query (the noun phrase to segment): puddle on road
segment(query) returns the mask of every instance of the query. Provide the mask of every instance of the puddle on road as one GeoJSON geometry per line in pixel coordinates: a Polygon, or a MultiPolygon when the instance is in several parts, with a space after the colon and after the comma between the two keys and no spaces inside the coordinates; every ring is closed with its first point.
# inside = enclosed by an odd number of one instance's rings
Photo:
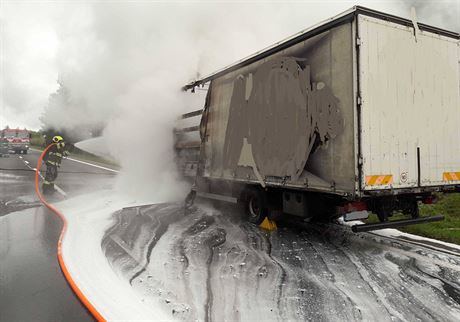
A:
{"type": "Polygon", "coordinates": [[[21,197],[16,199],[4,201],[5,200],[0,200],[0,217],[6,215],[10,213],[19,211],[31,208],[40,207],[41,205],[40,201],[35,198],[31,196],[24,196],[26,197],[21,197]]]}
{"type": "Polygon", "coordinates": [[[0,181],[3,180],[15,179],[16,180],[24,176],[20,176],[7,173],[1,172],[0,173],[0,181]]]}

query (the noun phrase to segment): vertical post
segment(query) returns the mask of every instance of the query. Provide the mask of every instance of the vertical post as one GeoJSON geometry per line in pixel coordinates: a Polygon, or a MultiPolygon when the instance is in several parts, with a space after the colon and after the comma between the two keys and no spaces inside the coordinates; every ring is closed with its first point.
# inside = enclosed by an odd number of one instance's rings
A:
{"type": "Polygon", "coordinates": [[[418,187],[422,186],[421,185],[421,176],[420,159],[420,147],[417,147],[417,179],[418,187]]]}

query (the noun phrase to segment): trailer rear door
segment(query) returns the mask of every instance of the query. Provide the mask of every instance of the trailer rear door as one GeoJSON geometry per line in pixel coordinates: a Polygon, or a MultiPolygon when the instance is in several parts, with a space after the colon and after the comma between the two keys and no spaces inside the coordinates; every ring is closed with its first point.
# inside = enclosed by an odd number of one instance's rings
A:
{"type": "Polygon", "coordinates": [[[362,159],[361,188],[367,190],[460,184],[460,149],[459,40],[423,31],[414,32],[414,28],[367,16],[358,15],[358,72],[361,103],[361,122],[360,139],[362,159]]]}

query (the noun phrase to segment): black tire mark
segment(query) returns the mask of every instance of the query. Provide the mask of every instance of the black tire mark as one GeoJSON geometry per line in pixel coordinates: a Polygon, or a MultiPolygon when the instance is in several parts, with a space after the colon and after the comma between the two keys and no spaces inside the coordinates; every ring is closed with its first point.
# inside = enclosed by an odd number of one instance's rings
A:
{"type": "MultiPolygon", "coordinates": [[[[153,249],[157,243],[167,230],[171,222],[177,221],[181,217],[184,215],[182,206],[178,208],[180,209],[175,209],[172,213],[162,214],[164,216],[157,215],[149,218],[154,219],[159,223],[156,227],[155,234],[152,238],[148,245],[146,255],[146,261],[143,266],[139,271],[132,275],[132,276],[129,280],[130,285],[132,285],[133,281],[139,276],[146,271],[147,266],[150,264],[151,256],[153,249]],[[160,220],[167,216],[167,222],[160,220]]],[[[164,209],[169,207],[167,204],[166,206],[155,209],[160,211],[164,209]]]]}
{"type": "MultiPolygon", "coordinates": [[[[399,259],[395,257],[391,254],[387,253],[384,258],[398,266],[400,273],[404,275],[408,280],[412,280],[415,284],[420,285],[431,287],[434,292],[439,292],[439,290],[435,288],[430,284],[410,273],[411,273],[410,268],[412,271],[416,270],[416,258],[410,258],[405,261],[399,259]]],[[[411,299],[409,300],[412,304],[409,308],[411,313],[418,319],[422,320],[427,319],[422,316],[419,316],[419,311],[421,307],[424,314],[429,317],[429,321],[435,321],[437,320],[435,316],[433,316],[432,312],[428,312],[426,307],[423,304],[418,298],[418,297],[411,293],[406,293],[400,290],[400,288],[394,288],[395,293],[399,294],[402,298],[406,298],[410,296],[411,299]],[[414,307],[419,308],[418,310],[410,310],[414,307]]],[[[400,277],[402,280],[403,278],[401,275],[400,277]]]]}
{"type": "MultiPolygon", "coordinates": [[[[450,298],[458,304],[460,305],[460,289],[456,288],[453,284],[446,280],[438,276],[436,276],[427,272],[422,269],[414,262],[413,267],[419,271],[419,272],[428,276],[441,282],[443,288],[450,298]]],[[[436,291],[438,291],[437,288],[436,291]]]]}
{"type": "Polygon", "coordinates": [[[207,298],[204,305],[205,311],[205,321],[212,321],[212,316],[213,296],[211,282],[212,274],[211,265],[215,254],[214,249],[225,243],[226,239],[226,232],[223,228],[218,228],[214,231],[213,231],[211,236],[204,240],[204,242],[209,249],[210,253],[208,257],[206,262],[207,266],[207,275],[206,282],[207,294],[207,298]]]}
{"type": "Polygon", "coordinates": [[[183,207],[179,204],[160,204],[156,205],[149,205],[129,208],[125,208],[116,212],[112,216],[114,222],[105,232],[101,242],[101,247],[112,268],[117,260],[125,257],[127,251],[131,250],[135,251],[138,247],[137,255],[140,249],[145,255],[145,262],[137,258],[131,257],[125,265],[130,268],[119,270],[129,272],[136,267],[142,266],[129,280],[131,286],[135,278],[143,273],[150,262],[153,249],[158,241],[168,228],[169,224],[179,219],[183,216],[183,207]],[[148,243],[142,243],[138,249],[139,238],[145,237],[145,230],[152,232],[152,236],[148,243]],[[118,239],[123,243],[123,247],[113,240],[118,239]]]}
{"type": "Polygon", "coordinates": [[[187,238],[195,235],[205,230],[211,226],[215,221],[214,217],[208,216],[202,216],[200,219],[187,229],[181,233],[181,236],[178,243],[175,247],[180,256],[184,259],[181,271],[181,274],[184,280],[184,284],[185,291],[189,298],[193,297],[192,289],[191,289],[189,277],[186,273],[190,263],[190,260],[186,252],[186,248],[187,238]]]}
{"type": "MultiPolygon", "coordinates": [[[[308,238],[309,234],[303,232],[303,240],[310,248],[313,252],[313,254],[316,254],[315,258],[320,262],[323,269],[328,273],[330,278],[329,280],[334,286],[334,288],[348,304],[349,307],[357,307],[357,305],[350,296],[349,296],[340,288],[336,286],[336,281],[335,276],[332,270],[330,269],[328,264],[324,258],[323,252],[319,251],[314,242],[308,238]]],[[[320,240],[322,244],[329,246],[329,241],[328,243],[327,237],[330,232],[329,230],[325,231],[319,231],[320,234],[317,234],[318,239],[316,243],[320,240]]],[[[351,310],[351,313],[355,318],[362,319],[362,312],[358,309],[359,316],[357,317],[355,316],[356,312],[351,310]]],[[[338,248],[331,244],[331,246],[334,246],[334,249],[338,248]]],[[[365,279],[359,274],[363,280],[365,279]]]]}
{"type": "Polygon", "coordinates": [[[253,225],[247,224],[243,224],[240,226],[249,236],[249,232],[254,235],[258,236],[258,240],[265,242],[263,246],[261,242],[261,250],[265,251],[267,255],[270,259],[274,266],[278,268],[280,279],[280,281],[276,289],[276,303],[278,311],[282,316],[282,320],[288,320],[283,316],[285,308],[281,306],[281,300],[283,297],[283,286],[285,285],[287,278],[287,274],[285,269],[281,263],[273,256],[272,251],[272,243],[271,238],[272,234],[262,231],[257,227],[253,225]]]}

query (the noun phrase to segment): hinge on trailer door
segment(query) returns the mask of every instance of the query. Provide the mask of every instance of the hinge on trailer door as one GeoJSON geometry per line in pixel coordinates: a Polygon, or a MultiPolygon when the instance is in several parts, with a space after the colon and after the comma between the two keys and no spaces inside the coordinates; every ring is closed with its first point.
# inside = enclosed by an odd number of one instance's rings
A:
{"type": "Polygon", "coordinates": [[[362,100],[360,95],[358,93],[357,98],[357,105],[360,106],[362,105],[362,100]]]}
{"type": "Polygon", "coordinates": [[[358,37],[356,37],[356,46],[360,46],[361,44],[361,39],[358,37]]]}

